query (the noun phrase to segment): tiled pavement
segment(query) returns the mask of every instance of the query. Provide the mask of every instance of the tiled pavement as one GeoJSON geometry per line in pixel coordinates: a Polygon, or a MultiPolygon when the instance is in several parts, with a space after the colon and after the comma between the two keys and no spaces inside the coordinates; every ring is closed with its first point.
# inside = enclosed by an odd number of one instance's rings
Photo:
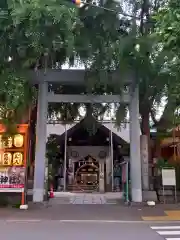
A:
{"type": "Polygon", "coordinates": [[[63,204],[117,204],[120,200],[122,198],[122,194],[120,193],[108,193],[104,194],[86,193],[56,193],[55,196],[55,198],[51,200],[52,203],[63,204]]]}
{"type": "Polygon", "coordinates": [[[83,195],[71,197],[70,199],[70,203],[73,204],[106,204],[107,202],[106,198],[104,197],[106,196],[92,196],[94,195],[89,196],[85,194],[83,194],[83,195]]]}
{"type": "MultiPolygon", "coordinates": [[[[178,207],[177,209],[169,210],[165,210],[163,214],[159,215],[158,215],[152,216],[154,215],[148,216],[144,216],[141,218],[145,221],[180,221],[180,211],[178,207]]],[[[175,206],[177,206],[176,204],[175,206]]]]}

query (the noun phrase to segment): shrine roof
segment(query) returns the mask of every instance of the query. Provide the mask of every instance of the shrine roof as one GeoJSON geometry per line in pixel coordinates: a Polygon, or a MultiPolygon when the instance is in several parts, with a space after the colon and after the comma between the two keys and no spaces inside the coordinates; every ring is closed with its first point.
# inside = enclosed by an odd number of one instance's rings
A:
{"type": "MultiPolygon", "coordinates": [[[[98,136],[99,133],[100,135],[98,140],[97,138],[97,142],[94,138],[93,142],[94,141],[92,145],[98,145],[100,146],[101,144],[106,142],[106,138],[109,138],[109,142],[110,140],[110,130],[105,126],[99,122],[97,122],[94,118],[91,122],[92,124],[92,121],[96,124],[98,131],[94,136],[96,139],[98,136]]],[[[84,134],[88,136],[88,132],[87,135],[85,132],[85,127],[83,132],[83,126],[84,118],[83,120],[76,124],[74,126],[67,130],[67,138],[69,138],[74,137],[72,138],[78,140],[79,137],[79,139],[83,136],[84,138],[84,134]]],[[[113,142],[114,142],[118,145],[128,145],[128,143],[122,138],[113,132],[112,131],[113,142]]],[[[64,141],[65,137],[65,132],[58,136],[58,137],[60,141],[64,141]]],[[[81,146],[81,143],[80,144],[81,146]]],[[[82,144],[83,146],[83,143],[82,144]]]]}

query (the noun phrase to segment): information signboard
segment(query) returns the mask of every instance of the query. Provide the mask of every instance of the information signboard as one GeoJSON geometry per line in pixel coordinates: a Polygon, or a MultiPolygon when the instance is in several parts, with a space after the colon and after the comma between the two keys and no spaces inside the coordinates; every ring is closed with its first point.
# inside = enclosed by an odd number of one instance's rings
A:
{"type": "Polygon", "coordinates": [[[175,169],[162,169],[162,185],[165,186],[176,186],[176,178],[175,169]]]}
{"type": "Polygon", "coordinates": [[[25,175],[26,171],[25,167],[18,167],[15,166],[11,167],[0,167],[0,192],[21,192],[24,190],[25,184],[25,175]]]}
{"type": "Polygon", "coordinates": [[[174,198],[176,203],[177,201],[176,185],[176,173],[174,168],[166,168],[162,169],[162,184],[163,190],[164,204],[165,202],[165,187],[174,187],[174,198]]]}

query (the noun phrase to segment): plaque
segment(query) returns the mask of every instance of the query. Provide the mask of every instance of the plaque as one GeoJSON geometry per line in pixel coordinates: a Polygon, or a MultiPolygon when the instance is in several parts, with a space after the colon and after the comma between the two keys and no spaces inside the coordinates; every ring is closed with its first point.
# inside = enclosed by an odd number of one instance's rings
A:
{"type": "Polygon", "coordinates": [[[98,156],[99,156],[100,159],[102,159],[106,158],[107,154],[105,151],[100,151],[98,156]]]}
{"type": "Polygon", "coordinates": [[[77,151],[72,151],[71,153],[71,157],[75,158],[79,157],[79,155],[77,151]]]}

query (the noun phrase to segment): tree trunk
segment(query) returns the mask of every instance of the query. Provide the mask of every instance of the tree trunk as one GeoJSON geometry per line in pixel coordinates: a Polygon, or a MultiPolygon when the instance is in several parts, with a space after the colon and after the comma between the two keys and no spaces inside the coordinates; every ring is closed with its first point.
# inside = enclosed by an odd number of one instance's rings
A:
{"type": "Polygon", "coordinates": [[[141,114],[142,119],[141,128],[142,135],[146,135],[147,136],[148,148],[148,154],[149,162],[151,162],[152,161],[151,156],[152,156],[151,151],[151,141],[150,130],[149,119],[149,115],[150,115],[148,111],[143,111],[141,114]]]}

